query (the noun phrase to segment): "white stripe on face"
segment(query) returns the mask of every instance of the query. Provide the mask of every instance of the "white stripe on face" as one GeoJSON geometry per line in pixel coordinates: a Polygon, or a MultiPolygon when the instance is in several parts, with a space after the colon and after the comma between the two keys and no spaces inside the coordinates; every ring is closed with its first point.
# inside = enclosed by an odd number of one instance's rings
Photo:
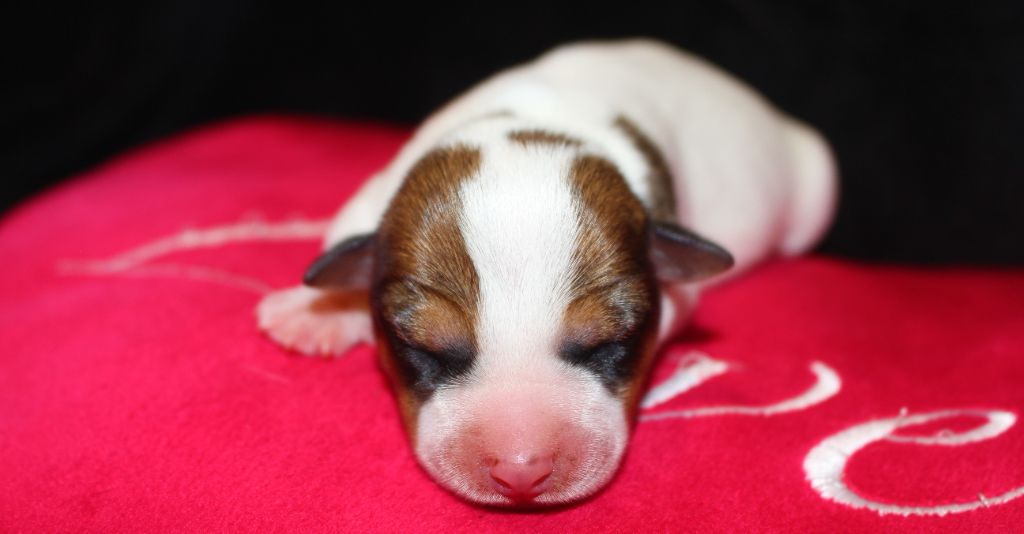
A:
{"type": "Polygon", "coordinates": [[[461,185],[459,196],[461,205],[460,228],[479,280],[476,330],[477,350],[472,370],[463,381],[436,391],[420,408],[416,451],[425,467],[443,484],[472,501],[505,505],[511,502],[490,484],[488,468],[505,457],[543,451],[558,451],[550,490],[536,498],[537,502],[557,503],[575,500],[594,491],[613,474],[627,439],[626,415],[621,400],[613,396],[590,371],[568,364],[559,355],[564,313],[572,298],[572,280],[578,267],[572,263],[579,233],[578,202],[568,180],[576,152],[562,147],[516,145],[505,142],[487,146],[477,176],[461,185]]]}
{"type": "Polygon", "coordinates": [[[552,357],[556,354],[561,318],[570,298],[571,261],[578,231],[572,193],[565,178],[571,164],[571,151],[543,148],[519,148],[500,144],[489,149],[482,162],[478,178],[462,185],[460,193],[463,209],[461,226],[468,251],[478,275],[480,288],[477,314],[478,368],[483,372],[501,372],[529,368],[532,360],[552,357]]]}

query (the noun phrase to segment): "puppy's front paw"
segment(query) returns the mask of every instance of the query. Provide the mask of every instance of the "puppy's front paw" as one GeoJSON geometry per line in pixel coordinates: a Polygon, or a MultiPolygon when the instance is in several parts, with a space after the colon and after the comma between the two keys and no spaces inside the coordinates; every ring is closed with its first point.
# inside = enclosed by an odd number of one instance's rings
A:
{"type": "Polygon", "coordinates": [[[271,293],[264,297],[256,309],[259,328],[280,345],[307,355],[338,356],[359,343],[372,341],[372,330],[365,295],[351,295],[339,294],[303,286],[298,286],[271,293]]]}

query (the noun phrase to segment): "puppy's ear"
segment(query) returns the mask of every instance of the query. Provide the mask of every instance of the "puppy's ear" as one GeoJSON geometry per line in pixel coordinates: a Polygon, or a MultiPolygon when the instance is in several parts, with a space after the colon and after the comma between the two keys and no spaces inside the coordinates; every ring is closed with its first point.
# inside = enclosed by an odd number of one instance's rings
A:
{"type": "Polygon", "coordinates": [[[734,261],[730,253],[718,245],[692,232],[670,223],[654,222],[651,226],[651,234],[650,257],[658,279],[664,281],[696,282],[728,270],[733,265],[734,261]]]}
{"type": "Polygon", "coordinates": [[[343,291],[348,290],[364,290],[369,288],[371,280],[374,251],[374,234],[367,234],[353,237],[338,243],[324,253],[313,262],[304,274],[303,281],[305,285],[322,289],[343,291]]]}

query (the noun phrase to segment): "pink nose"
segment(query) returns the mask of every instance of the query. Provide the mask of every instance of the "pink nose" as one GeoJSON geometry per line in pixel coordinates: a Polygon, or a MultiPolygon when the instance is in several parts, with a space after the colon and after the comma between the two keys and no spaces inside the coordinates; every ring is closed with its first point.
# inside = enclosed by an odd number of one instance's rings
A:
{"type": "Polygon", "coordinates": [[[500,460],[490,468],[490,474],[494,488],[500,493],[517,501],[532,501],[550,488],[549,478],[553,470],[553,463],[552,456],[544,455],[527,460],[522,456],[504,460],[500,460]]]}

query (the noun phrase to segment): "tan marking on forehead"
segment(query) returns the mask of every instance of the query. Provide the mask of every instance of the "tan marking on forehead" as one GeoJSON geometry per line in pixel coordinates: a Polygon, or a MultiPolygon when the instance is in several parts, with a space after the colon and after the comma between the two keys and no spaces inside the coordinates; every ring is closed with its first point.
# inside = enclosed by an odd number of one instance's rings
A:
{"type": "Polygon", "coordinates": [[[397,334],[405,341],[417,347],[436,352],[441,352],[473,343],[473,331],[472,314],[468,313],[443,295],[423,286],[408,281],[390,284],[381,295],[381,304],[384,309],[398,315],[391,315],[397,334]]]}
{"type": "Polygon", "coordinates": [[[480,152],[463,145],[431,152],[415,165],[384,216],[377,236],[383,246],[378,247],[382,281],[385,285],[381,303],[389,317],[401,320],[410,319],[409,332],[428,333],[414,323],[418,321],[435,326],[448,321],[447,329],[472,336],[465,326],[474,324],[479,288],[477,274],[467,250],[458,222],[461,209],[458,198],[459,186],[476,173],[480,165],[480,152]],[[422,319],[413,317],[420,312],[428,312],[432,317],[422,319]]]}
{"type": "Polygon", "coordinates": [[[567,340],[586,346],[598,344],[603,341],[615,339],[623,328],[622,321],[615,318],[619,315],[619,311],[615,306],[613,300],[604,295],[595,292],[577,296],[570,304],[565,315],[563,326],[567,340]]]}
{"type": "Polygon", "coordinates": [[[671,174],[666,161],[662,153],[650,138],[642,132],[636,124],[624,116],[619,115],[613,124],[629,138],[636,149],[643,155],[648,167],[648,172],[645,178],[649,184],[652,199],[650,209],[651,215],[655,220],[675,222],[675,211],[676,201],[673,188],[671,174]]]}
{"type": "Polygon", "coordinates": [[[513,131],[508,134],[508,138],[512,141],[524,146],[546,145],[568,147],[577,147],[582,146],[582,142],[568,135],[539,129],[532,129],[528,130],[519,130],[513,131]]]}
{"type": "Polygon", "coordinates": [[[573,258],[574,271],[571,285],[572,299],[564,318],[566,336],[576,342],[586,344],[605,342],[633,332],[648,315],[655,293],[647,258],[646,212],[614,165],[604,159],[594,156],[581,156],[574,162],[570,175],[570,181],[578,200],[579,231],[573,258]]]}
{"type": "MultiPolygon", "coordinates": [[[[412,169],[384,215],[377,233],[377,269],[375,283],[375,298],[383,324],[378,324],[378,338],[384,328],[408,344],[425,350],[438,351],[455,347],[475,349],[476,340],[474,331],[479,293],[478,277],[466,247],[459,225],[461,209],[458,192],[461,185],[478,171],[481,159],[479,150],[461,145],[433,151],[422,158],[412,169]]],[[[420,403],[413,395],[401,394],[403,417],[416,417],[420,403]]],[[[400,374],[392,361],[389,365],[398,384],[403,383],[400,374]]],[[[392,359],[391,353],[381,350],[381,359],[392,359]]],[[[386,347],[385,339],[380,339],[377,346],[386,347]]]]}

